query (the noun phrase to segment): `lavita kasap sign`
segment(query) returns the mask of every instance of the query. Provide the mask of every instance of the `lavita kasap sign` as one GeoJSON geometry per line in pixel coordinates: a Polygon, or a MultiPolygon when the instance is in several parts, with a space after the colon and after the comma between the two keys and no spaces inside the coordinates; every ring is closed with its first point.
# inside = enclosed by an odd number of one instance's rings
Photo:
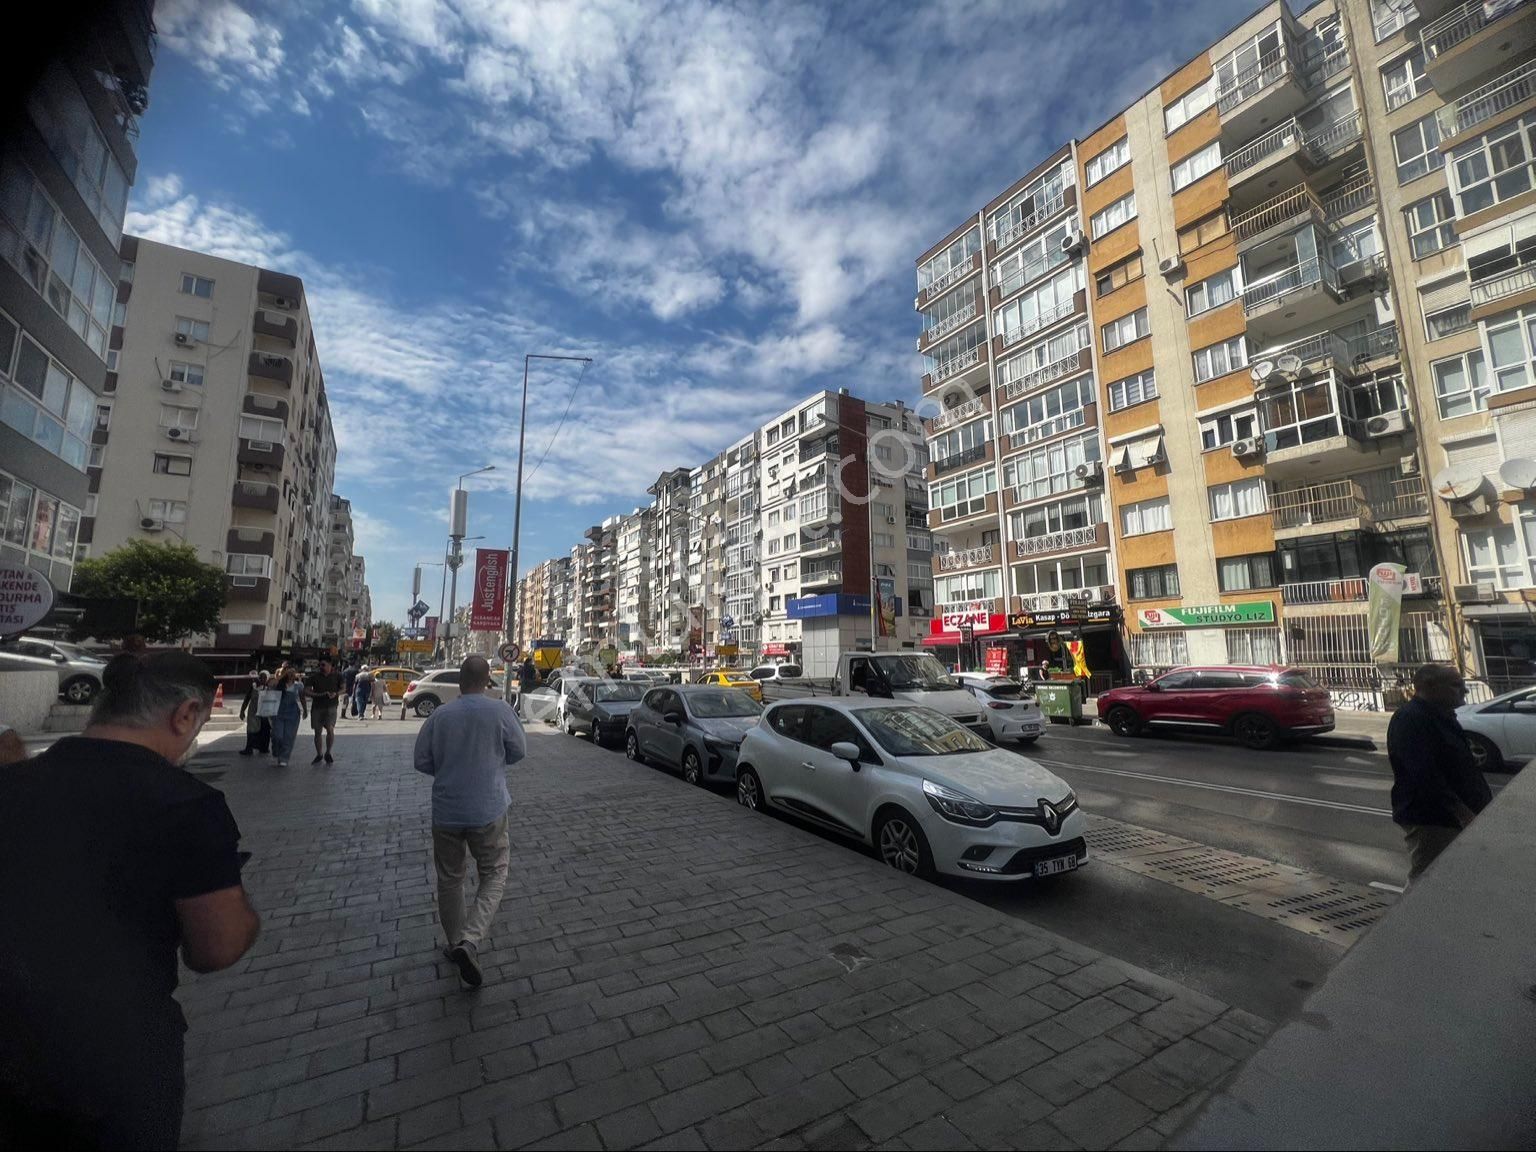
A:
{"type": "Polygon", "coordinates": [[[500,631],[503,625],[509,554],[509,549],[477,548],[475,574],[470,612],[469,630],[500,631]]]}

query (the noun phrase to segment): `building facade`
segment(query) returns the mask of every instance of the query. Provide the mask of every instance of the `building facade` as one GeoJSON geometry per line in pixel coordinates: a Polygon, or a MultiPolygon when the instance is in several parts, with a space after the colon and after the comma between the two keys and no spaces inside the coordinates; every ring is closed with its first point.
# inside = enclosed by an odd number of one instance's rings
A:
{"type": "MultiPolygon", "coordinates": [[[[225,569],[227,602],[213,645],[236,650],[316,646],[339,639],[326,631],[334,520],[332,503],[336,444],[302,281],[297,277],[127,236],[123,245],[116,380],[97,406],[82,537],[92,554],[107,551],[131,539],[180,540],[195,546],[201,557],[225,569]]],[[[364,594],[361,559],[349,565],[342,586],[349,616],[358,611],[364,594]]]]}
{"type": "Polygon", "coordinates": [[[47,574],[58,589],[68,590],[76,558],[88,552],[81,534],[90,494],[88,469],[98,446],[98,412],[114,388],[121,335],[118,252],[128,193],[136,173],[135,146],[154,57],[152,3],[141,0],[92,5],[92,23],[70,39],[65,56],[48,62],[21,107],[6,107],[0,142],[0,561],[28,565],[47,574]]]}

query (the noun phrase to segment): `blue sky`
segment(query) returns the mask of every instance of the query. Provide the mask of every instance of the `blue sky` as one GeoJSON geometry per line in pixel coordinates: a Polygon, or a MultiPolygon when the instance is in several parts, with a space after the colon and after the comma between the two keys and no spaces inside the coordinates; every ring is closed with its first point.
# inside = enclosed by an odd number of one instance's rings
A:
{"type": "Polygon", "coordinates": [[[546,456],[524,491],[522,567],[568,550],[588,524],[646,501],[645,488],[663,468],[697,464],[815,388],[845,386],[866,397],[918,399],[914,257],[1067,138],[1084,135],[1244,16],[1248,0],[1118,3],[1048,0],[722,4],[693,0],[158,0],[161,40],[128,224],[131,232],[304,276],[339,441],[337,491],[353,501],[378,619],[402,619],[413,563],[440,558],[454,476],[489,462],[499,470],[472,482],[471,531],[500,546],[510,541],[522,358],[527,351],[591,355],[589,371],[536,363],[527,435],[529,468],[546,456]]]}

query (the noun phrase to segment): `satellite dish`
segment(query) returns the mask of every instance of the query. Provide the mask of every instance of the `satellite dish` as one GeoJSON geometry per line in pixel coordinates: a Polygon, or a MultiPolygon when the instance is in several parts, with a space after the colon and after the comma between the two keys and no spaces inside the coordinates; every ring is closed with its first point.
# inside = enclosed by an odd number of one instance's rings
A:
{"type": "Polygon", "coordinates": [[[1449,466],[1436,474],[1432,481],[1432,485],[1436,494],[1442,499],[1448,501],[1468,500],[1475,496],[1482,488],[1485,482],[1484,474],[1474,465],[1467,464],[1449,466]]]}
{"type": "Polygon", "coordinates": [[[1274,362],[1277,370],[1282,374],[1288,376],[1294,376],[1302,370],[1303,362],[1299,355],[1292,353],[1279,355],[1274,362]]]}
{"type": "Polygon", "coordinates": [[[1499,477],[1503,484],[1509,488],[1528,491],[1536,488],[1536,460],[1528,457],[1513,457],[1500,464],[1499,477]]]}
{"type": "Polygon", "coordinates": [[[1256,386],[1264,384],[1270,376],[1276,372],[1276,363],[1271,360],[1260,360],[1252,366],[1250,374],[1253,381],[1256,386]]]}

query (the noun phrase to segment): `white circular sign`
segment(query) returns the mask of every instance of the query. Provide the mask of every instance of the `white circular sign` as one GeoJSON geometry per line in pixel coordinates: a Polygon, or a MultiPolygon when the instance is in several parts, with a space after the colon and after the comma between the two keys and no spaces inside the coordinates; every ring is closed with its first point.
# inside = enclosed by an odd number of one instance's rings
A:
{"type": "Polygon", "coordinates": [[[0,565],[0,636],[13,635],[24,631],[40,622],[50,612],[54,602],[54,588],[46,576],[31,567],[11,565],[0,565]]]}
{"type": "Polygon", "coordinates": [[[503,661],[510,662],[514,662],[519,658],[521,651],[519,645],[514,642],[509,642],[500,646],[498,653],[503,661]]]}

